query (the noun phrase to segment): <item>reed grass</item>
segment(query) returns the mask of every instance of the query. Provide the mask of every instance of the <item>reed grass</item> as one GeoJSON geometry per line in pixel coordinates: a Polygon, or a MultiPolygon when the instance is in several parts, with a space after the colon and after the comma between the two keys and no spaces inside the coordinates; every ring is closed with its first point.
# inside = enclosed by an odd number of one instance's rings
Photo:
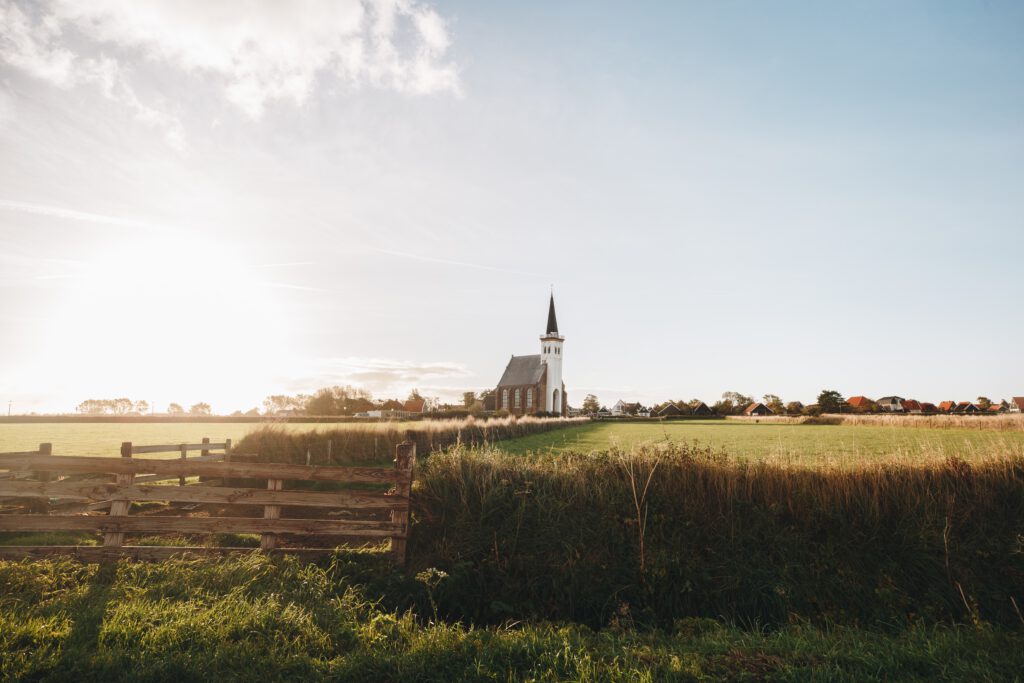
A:
{"type": "Polygon", "coordinates": [[[433,456],[420,470],[413,494],[415,508],[411,548],[414,567],[438,567],[450,574],[439,595],[440,608],[449,615],[478,622],[535,616],[570,619],[599,627],[623,615],[641,622],[664,624],[681,617],[724,617],[746,623],[782,624],[797,616],[823,623],[969,622],[976,618],[1009,625],[1022,625],[1011,598],[1024,605],[1024,458],[994,456],[969,462],[952,457],[942,461],[841,464],[810,467],[737,461],[707,449],[670,443],[638,447],[630,451],[550,456],[511,456],[492,449],[459,448],[433,456]]]}
{"type": "Polygon", "coordinates": [[[828,418],[839,418],[839,424],[852,425],[910,427],[941,429],[966,429],[1008,431],[1024,431],[1024,414],[1009,413],[992,415],[912,415],[902,414],[834,415],[822,416],[828,418]]]}
{"type": "Polygon", "coordinates": [[[273,426],[266,426],[249,433],[234,446],[234,453],[257,454],[261,461],[307,463],[329,465],[381,464],[392,460],[396,444],[409,440],[416,442],[418,454],[423,455],[458,445],[485,446],[505,440],[543,433],[588,422],[588,418],[541,418],[512,416],[507,418],[444,420],[426,420],[414,422],[386,422],[361,425],[346,424],[343,428],[327,428],[301,432],[273,426]]]}

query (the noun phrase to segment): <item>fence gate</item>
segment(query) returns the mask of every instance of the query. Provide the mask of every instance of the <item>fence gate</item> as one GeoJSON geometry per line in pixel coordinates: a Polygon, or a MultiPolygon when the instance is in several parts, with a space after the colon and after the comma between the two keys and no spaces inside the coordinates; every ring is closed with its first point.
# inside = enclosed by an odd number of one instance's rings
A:
{"type": "Polygon", "coordinates": [[[53,456],[50,444],[41,444],[38,451],[0,454],[0,498],[30,499],[30,514],[0,514],[0,532],[84,531],[104,533],[102,546],[0,546],[0,560],[68,554],[92,561],[127,556],[139,559],[161,559],[183,553],[212,555],[254,551],[245,547],[169,546],[125,545],[125,534],[261,534],[261,549],[313,556],[331,552],[333,548],[281,545],[282,537],[333,536],[367,540],[390,539],[392,560],[398,565],[405,564],[409,530],[411,485],[415,460],[415,443],[398,444],[393,468],[367,467],[336,467],[232,461],[231,442],[211,443],[205,438],[203,443],[153,446],[122,444],[121,457],[53,456]],[[131,515],[132,502],[263,506],[262,517],[191,516],[178,506],[174,516],[131,515]],[[305,518],[301,513],[310,510],[344,509],[347,519],[305,518]],[[51,500],[85,502],[72,515],[51,504],[51,500]],[[135,455],[180,452],[178,459],[143,459],[135,455]],[[321,482],[322,491],[294,487],[293,482],[321,482]],[[381,490],[345,489],[344,484],[378,484],[381,490]],[[281,514],[290,508],[301,512],[292,519],[281,514]],[[188,457],[189,451],[200,451],[199,457],[188,457]]]}

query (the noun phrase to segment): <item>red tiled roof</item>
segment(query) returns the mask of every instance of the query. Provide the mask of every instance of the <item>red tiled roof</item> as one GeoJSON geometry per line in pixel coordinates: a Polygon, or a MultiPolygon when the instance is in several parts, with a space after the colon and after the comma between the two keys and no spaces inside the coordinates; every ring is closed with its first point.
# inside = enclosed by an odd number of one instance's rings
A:
{"type": "Polygon", "coordinates": [[[1024,412],[1024,397],[1013,397],[1012,402],[1020,409],[1024,412]]]}
{"type": "Polygon", "coordinates": [[[955,401],[944,401],[939,404],[939,410],[946,412],[950,411],[957,405],[955,401]]]}
{"type": "Polygon", "coordinates": [[[404,406],[404,410],[408,412],[422,413],[424,409],[425,401],[424,399],[410,399],[405,402],[404,406]]]}
{"type": "Polygon", "coordinates": [[[924,402],[921,405],[921,410],[924,412],[937,412],[937,408],[934,403],[924,402]]]}
{"type": "Polygon", "coordinates": [[[921,410],[922,408],[921,403],[915,400],[911,399],[903,400],[903,405],[904,409],[908,411],[915,410],[921,410]]]}
{"type": "Polygon", "coordinates": [[[864,407],[871,403],[871,399],[864,396],[854,396],[847,399],[847,403],[851,406],[855,408],[859,408],[864,407]]]}

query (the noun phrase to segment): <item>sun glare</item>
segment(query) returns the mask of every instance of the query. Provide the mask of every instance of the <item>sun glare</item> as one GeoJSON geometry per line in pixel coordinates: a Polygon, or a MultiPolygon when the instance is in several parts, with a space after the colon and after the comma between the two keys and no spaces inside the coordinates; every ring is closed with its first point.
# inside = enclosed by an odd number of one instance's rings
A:
{"type": "Polygon", "coordinates": [[[112,393],[150,399],[162,410],[166,401],[200,401],[230,403],[234,395],[241,402],[252,400],[257,375],[264,375],[265,361],[284,349],[288,327],[281,290],[264,282],[250,255],[196,235],[179,233],[140,237],[108,245],[82,260],[87,264],[69,283],[62,306],[51,318],[52,333],[48,337],[47,358],[54,359],[69,394],[77,396],[112,393]],[[161,396],[141,395],[159,386],[161,396]],[[69,337],[67,330],[81,331],[69,337]]]}

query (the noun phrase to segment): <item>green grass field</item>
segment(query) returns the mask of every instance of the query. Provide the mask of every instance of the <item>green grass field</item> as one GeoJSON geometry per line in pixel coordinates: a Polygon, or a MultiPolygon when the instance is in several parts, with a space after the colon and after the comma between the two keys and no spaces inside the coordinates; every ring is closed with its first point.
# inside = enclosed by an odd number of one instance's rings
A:
{"type": "MultiPolygon", "coordinates": [[[[913,427],[769,424],[724,420],[647,423],[592,423],[502,442],[502,449],[512,453],[556,453],[567,450],[600,451],[614,446],[627,449],[637,444],[668,441],[706,445],[735,457],[802,463],[847,463],[886,457],[905,459],[940,459],[954,455],[972,460],[983,456],[1024,455],[1024,432],[971,429],[937,429],[913,427]]],[[[123,441],[145,444],[195,442],[207,435],[214,443],[230,437],[237,445],[243,436],[262,426],[254,423],[50,423],[42,424],[0,424],[0,452],[32,450],[45,441],[53,444],[54,454],[116,456],[123,441]]],[[[368,427],[363,424],[330,424],[274,423],[289,432],[368,427]]]]}
{"type": "Polygon", "coordinates": [[[556,453],[569,450],[586,452],[606,450],[614,446],[626,450],[636,445],[657,442],[696,443],[741,458],[808,464],[840,464],[887,458],[931,460],[954,456],[970,459],[995,456],[1024,454],[1024,432],[965,429],[934,429],[911,427],[892,427],[753,423],[730,420],[707,420],[648,423],[628,423],[598,422],[503,442],[500,448],[511,453],[556,453]]]}
{"type": "Polygon", "coordinates": [[[222,561],[190,560],[98,566],[69,561],[20,563],[0,562],[0,680],[265,681],[575,681],[593,683],[608,681],[977,681],[1018,680],[1024,663],[1024,639],[1020,633],[983,626],[918,626],[876,631],[838,627],[825,630],[799,623],[777,630],[743,629],[711,619],[680,619],[669,629],[637,629],[626,616],[600,632],[572,623],[511,623],[506,626],[486,627],[432,620],[422,584],[344,556],[326,567],[254,556],[222,561]]]}
{"type": "MultiPolygon", "coordinates": [[[[56,423],[0,424],[0,453],[35,450],[40,443],[52,443],[54,455],[118,456],[121,442],[130,441],[139,445],[196,443],[208,436],[214,443],[230,438],[237,444],[243,436],[265,425],[258,423],[205,423],[56,423]]],[[[311,423],[266,423],[292,432],[306,432],[315,430],[356,428],[366,429],[370,424],[348,423],[315,424],[311,423]]]]}

